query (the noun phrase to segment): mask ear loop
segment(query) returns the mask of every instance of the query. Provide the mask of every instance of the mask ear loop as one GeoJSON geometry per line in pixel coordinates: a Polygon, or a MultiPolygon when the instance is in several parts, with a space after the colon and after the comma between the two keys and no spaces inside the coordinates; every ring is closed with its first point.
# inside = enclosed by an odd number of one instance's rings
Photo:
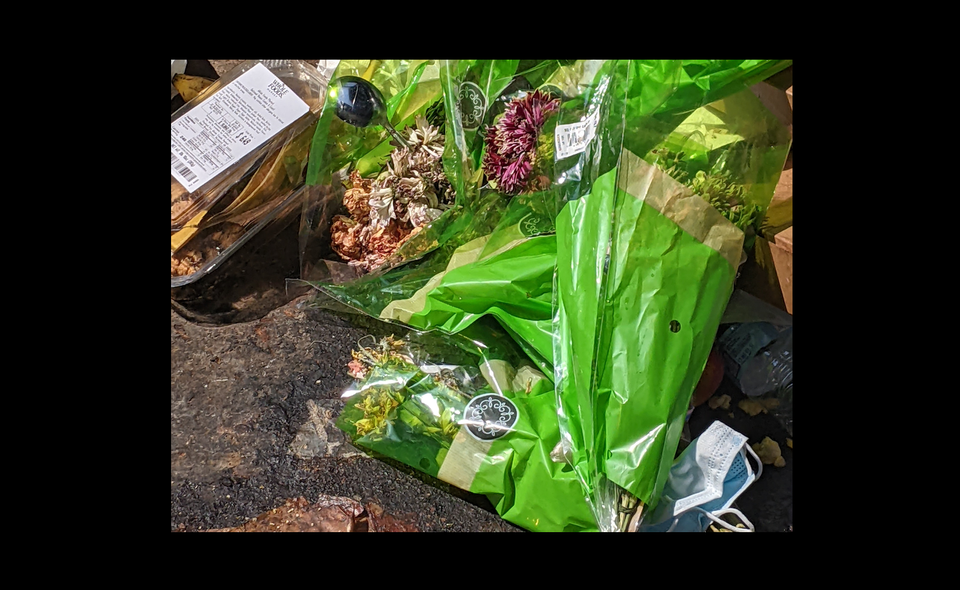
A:
{"type": "Polygon", "coordinates": [[[719,525],[730,531],[744,533],[755,532],[755,527],[739,510],[731,508],[726,509],[715,513],[711,513],[699,507],[693,509],[700,512],[719,525]],[[726,514],[734,514],[749,528],[738,528],[718,517],[726,514]]]}
{"type": "MultiPolygon", "coordinates": [[[[699,507],[693,507],[692,509],[701,512],[711,520],[730,531],[735,532],[755,532],[755,526],[738,510],[733,508],[729,508],[715,513],[711,513],[699,507]],[[748,528],[744,529],[736,527],[717,517],[728,513],[736,515],[748,528]]],[[[757,466],[755,479],[759,479],[762,473],[763,467],[763,463],[748,443],[744,446],[749,453],[756,461],[757,466]]],[[[638,528],[639,514],[636,514],[628,530],[635,530],[638,528]]],[[[673,532],[681,519],[675,518],[673,523],[666,532],[673,532]]],[[[664,499],[670,499],[665,496],[664,499]]]]}
{"type": "MultiPolygon", "coordinates": [[[[730,531],[735,532],[755,532],[755,527],[738,509],[731,508],[711,513],[699,507],[694,507],[694,509],[702,513],[711,520],[730,531]],[[736,527],[717,517],[726,514],[735,514],[748,528],[745,529],[736,527]]],[[[757,467],[755,480],[760,478],[763,468],[763,464],[759,457],[748,443],[744,446],[748,452],[756,461],[757,467]]]]}
{"type": "Polygon", "coordinates": [[[749,444],[748,442],[745,446],[746,450],[750,453],[756,461],[757,465],[756,475],[755,479],[759,479],[762,473],[763,468],[763,464],[759,457],[749,444]]]}
{"type": "MultiPolygon", "coordinates": [[[[717,524],[732,532],[745,533],[755,532],[755,526],[747,519],[743,513],[736,509],[730,508],[715,513],[711,513],[700,507],[693,507],[692,510],[698,511],[717,524]],[[734,514],[749,528],[738,528],[718,517],[727,514],[734,514]]],[[[673,532],[681,520],[678,516],[665,532],[673,532]]]]}

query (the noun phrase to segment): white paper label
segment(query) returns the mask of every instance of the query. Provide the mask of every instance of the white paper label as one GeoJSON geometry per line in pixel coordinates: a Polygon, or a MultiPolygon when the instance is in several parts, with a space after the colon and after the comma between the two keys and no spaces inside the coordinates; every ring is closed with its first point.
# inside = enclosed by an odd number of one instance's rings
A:
{"type": "Polygon", "coordinates": [[[594,138],[599,118],[599,111],[596,111],[584,121],[563,125],[557,125],[555,132],[555,159],[559,160],[583,152],[590,141],[594,138]]]}
{"type": "Polygon", "coordinates": [[[309,106],[262,64],[258,64],[219,90],[214,95],[171,124],[171,174],[189,191],[194,191],[226,168],[266,142],[309,111],[309,106]]]}

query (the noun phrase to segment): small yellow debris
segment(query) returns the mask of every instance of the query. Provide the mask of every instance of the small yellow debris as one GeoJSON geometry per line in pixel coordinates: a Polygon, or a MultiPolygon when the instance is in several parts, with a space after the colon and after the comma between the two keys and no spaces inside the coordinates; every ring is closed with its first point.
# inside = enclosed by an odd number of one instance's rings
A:
{"type": "Polygon", "coordinates": [[[752,399],[743,399],[738,404],[739,408],[750,416],[755,416],[761,413],[766,413],[767,409],[757,401],[752,399]]]}
{"type": "Polygon", "coordinates": [[[720,396],[714,396],[708,400],[708,404],[711,409],[721,408],[725,410],[730,410],[730,402],[732,398],[728,394],[724,394],[720,396]]]}
{"type": "Polygon", "coordinates": [[[775,398],[768,398],[759,400],[759,403],[767,410],[771,410],[779,406],[779,400],[775,398]]]}
{"type": "Polygon", "coordinates": [[[735,418],[735,416],[733,412],[728,413],[728,415],[730,418],[735,418]]]}
{"type": "Polygon", "coordinates": [[[779,405],[779,400],[775,398],[755,399],[748,399],[750,398],[741,400],[738,404],[738,407],[750,416],[755,416],[761,413],[766,413],[779,405]]]}
{"type": "Polygon", "coordinates": [[[791,438],[786,438],[786,445],[790,448],[792,449],[793,447],[793,442],[791,438]]]}
{"type": "Polygon", "coordinates": [[[763,464],[767,465],[772,464],[777,467],[782,467],[786,465],[785,461],[781,455],[781,450],[778,443],[766,436],[760,443],[755,443],[751,446],[758,456],[763,464]]]}

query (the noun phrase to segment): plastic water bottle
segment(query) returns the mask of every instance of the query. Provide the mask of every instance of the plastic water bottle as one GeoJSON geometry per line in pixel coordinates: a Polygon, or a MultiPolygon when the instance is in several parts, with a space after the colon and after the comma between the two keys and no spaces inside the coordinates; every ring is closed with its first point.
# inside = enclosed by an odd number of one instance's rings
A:
{"type": "Polygon", "coordinates": [[[732,325],[721,335],[719,342],[728,366],[728,372],[746,396],[753,398],[776,399],[779,403],[768,411],[779,419],[792,437],[792,380],[793,372],[792,349],[792,326],[779,329],[765,322],[732,325]]]}
{"type": "Polygon", "coordinates": [[[772,346],[764,350],[744,363],[740,376],[740,383],[743,393],[751,397],[757,397],[773,391],[792,390],[792,375],[793,371],[792,354],[792,326],[781,334],[772,346]]]}
{"type": "Polygon", "coordinates": [[[762,351],[744,364],[740,377],[741,388],[745,395],[752,397],[771,397],[778,400],[778,405],[769,411],[778,418],[792,437],[792,383],[793,371],[792,348],[792,326],[782,333],[771,347],[762,351]]]}

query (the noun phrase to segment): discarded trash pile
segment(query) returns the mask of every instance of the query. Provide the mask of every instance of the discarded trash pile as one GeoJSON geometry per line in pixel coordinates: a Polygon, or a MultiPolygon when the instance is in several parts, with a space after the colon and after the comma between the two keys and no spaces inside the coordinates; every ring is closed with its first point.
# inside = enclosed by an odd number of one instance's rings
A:
{"type": "MultiPolygon", "coordinates": [[[[754,384],[752,403],[791,424],[792,387],[776,354],[793,349],[789,325],[757,332],[722,323],[745,248],[757,233],[790,150],[790,133],[748,89],[792,63],[773,60],[342,60],[336,68],[313,131],[302,191],[301,278],[316,287],[315,306],[344,306],[398,326],[394,337],[360,344],[348,369],[354,379],[337,424],[357,446],[393,459],[460,488],[487,496],[504,519],[531,531],[751,531],[754,526],[731,504],[761,473],[771,449],[754,449],[743,435],[718,422],[678,453],[685,421],[715,345],[730,370],[754,384]],[[761,348],[767,357],[750,364],[761,348]],[[767,379],[750,377],[766,369],[767,379]]],[[[730,402],[714,397],[711,408],[730,402]]]]}

